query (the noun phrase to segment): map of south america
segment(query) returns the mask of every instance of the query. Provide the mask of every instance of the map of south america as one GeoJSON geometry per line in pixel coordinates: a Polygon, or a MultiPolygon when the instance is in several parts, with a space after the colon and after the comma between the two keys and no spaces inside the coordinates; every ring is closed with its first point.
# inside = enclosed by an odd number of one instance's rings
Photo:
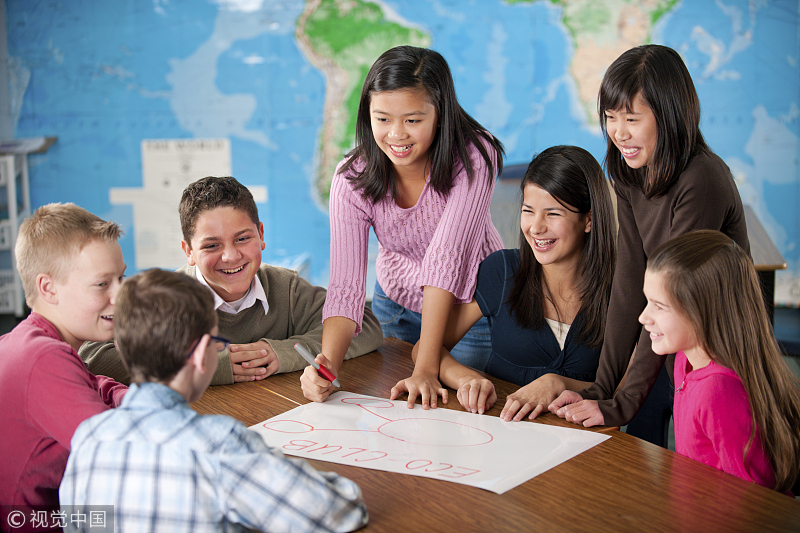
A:
{"type": "Polygon", "coordinates": [[[320,198],[327,204],[331,180],[337,164],[354,145],[357,111],[363,82],[372,64],[385,51],[399,45],[430,46],[430,37],[419,29],[401,19],[395,12],[380,4],[357,1],[341,2],[334,0],[310,0],[298,21],[296,35],[298,44],[312,64],[323,72],[326,82],[326,91],[318,154],[319,162],[317,166],[316,187],[320,198]]]}

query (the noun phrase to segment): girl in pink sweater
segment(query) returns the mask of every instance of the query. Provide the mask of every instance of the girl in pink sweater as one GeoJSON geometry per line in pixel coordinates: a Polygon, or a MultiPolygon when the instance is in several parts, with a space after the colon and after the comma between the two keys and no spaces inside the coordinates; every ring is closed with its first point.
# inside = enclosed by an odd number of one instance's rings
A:
{"type": "MultiPolygon", "coordinates": [[[[316,358],[336,375],[352,338],[360,329],[365,297],[369,228],[373,229],[380,244],[376,265],[377,282],[372,310],[381,322],[384,335],[421,343],[412,376],[404,381],[411,406],[419,395],[424,408],[436,407],[437,395],[447,396],[438,379],[439,355],[452,304],[470,302],[474,291],[479,264],[489,254],[502,248],[502,241],[492,223],[489,210],[496,174],[502,170],[503,146],[458,105],[450,70],[443,56],[432,50],[401,45],[382,54],[370,69],[363,86],[357,117],[356,147],[340,162],[333,179],[330,195],[331,240],[331,275],[323,317],[322,353],[316,358]]],[[[481,369],[491,350],[487,323],[477,324],[478,333],[455,349],[452,354],[463,363],[481,369]]],[[[332,390],[332,384],[308,366],[300,380],[306,397],[315,401],[324,401],[332,390]]]]}
{"type": "Polygon", "coordinates": [[[644,284],[647,306],[638,319],[649,333],[654,353],[661,354],[676,353],[674,415],[676,452],[739,477],[785,493],[796,482],[800,461],[800,385],[783,360],[770,325],[756,272],[748,255],[728,237],[718,231],[702,230],[688,233],[668,241],[658,248],[648,261],[644,284]]]}

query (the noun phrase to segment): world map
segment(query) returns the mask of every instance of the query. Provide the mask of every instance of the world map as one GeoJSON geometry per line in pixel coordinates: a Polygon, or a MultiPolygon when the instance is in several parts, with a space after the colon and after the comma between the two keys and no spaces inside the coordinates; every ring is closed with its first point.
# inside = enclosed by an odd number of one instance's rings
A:
{"type": "Polygon", "coordinates": [[[442,53],[450,65],[461,105],[506,145],[507,164],[525,164],[542,149],[555,144],[581,145],[602,162],[604,145],[596,115],[596,92],[605,69],[623,50],[652,41],[678,49],[693,76],[702,104],[702,130],[711,148],[730,165],[745,204],[750,204],[790,267],[777,275],[776,301],[800,305],[800,104],[800,2],[783,0],[641,0],[487,0],[377,1],[355,0],[123,0],[112,2],[52,2],[6,0],[12,107],[18,138],[57,134],[59,141],[44,154],[29,157],[32,205],[69,200],[122,225],[127,234],[121,242],[130,272],[153,266],[175,268],[181,264],[176,198],[185,181],[227,170],[255,192],[268,246],[263,260],[294,265],[302,257],[310,281],[327,286],[329,267],[328,189],[335,165],[353,145],[356,109],[364,76],[380,53],[401,43],[430,47],[442,53]],[[192,166],[185,160],[175,179],[147,179],[147,150],[156,140],[192,140],[227,149],[230,157],[192,166]]]}

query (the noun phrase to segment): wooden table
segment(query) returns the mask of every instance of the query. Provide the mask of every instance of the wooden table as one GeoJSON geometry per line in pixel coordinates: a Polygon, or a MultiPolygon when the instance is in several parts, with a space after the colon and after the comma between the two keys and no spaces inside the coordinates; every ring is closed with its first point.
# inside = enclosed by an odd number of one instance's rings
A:
{"type": "MultiPolygon", "coordinates": [[[[800,502],[760,486],[754,485],[611,428],[598,428],[612,438],[570,460],[501,495],[473,487],[437,480],[311,460],[316,469],[340,473],[360,484],[371,517],[366,531],[411,533],[421,532],[584,531],[679,531],[720,532],[747,531],[800,531],[800,502]]],[[[301,394],[298,372],[270,377],[263,381],[212,387],[192,406],[202,414],[228,414],[251,426],[307,402],[301,394]]],[[[387,338],[380,350],[344,363],[338,378],[349,392],[384,397],[398,380],[411,375],[410,344],[387,338]]],[[[485,416],[499,416],[506,395],[516,390],[517,386],[493,378],[500,400],[485,416]]],[[[536,420],[544,423],[575,427],[548,413],[536,420]]],[[[452,392],[448,409],[463,410],[452,392]]]]}

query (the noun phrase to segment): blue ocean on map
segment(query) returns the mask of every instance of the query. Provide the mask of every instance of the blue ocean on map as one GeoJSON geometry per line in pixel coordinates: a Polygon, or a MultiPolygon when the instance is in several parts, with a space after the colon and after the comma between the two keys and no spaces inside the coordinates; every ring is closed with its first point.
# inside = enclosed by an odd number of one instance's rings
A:
{"type": "MultiPolygon", "coordinates": [[[[309,280],[327,286],[329,269],[329,224],[326,203],[316,191],[329,80],[298,43],[298,22],[311,4],[298,0],[123,0],[112,2],[47,3],[7,0],[7,35],[17,137],[58,135],[58,142],[48,153],[30,157],[32,205],[71,200],[106,218],[120,222],[127,233],[121,242],[130,274],[136,270],[137,226],[133,205],[112,205],[109,190],[143,188],[141,141],[148,139],[229,138],[233,176],[249,186],[261,187],[268,193],[259,207],[267,244],[263,260],[280,263],[302,256],[307,263],[309,280]]],[[[778,274],[777,300],[800,306],[800,224],[796,216],[800,195],[800,52],[797,48],[800,23],[796,1],[699,0],[672,4],[651,28],[647,39],[673,47],[682,54],[692,74],[702,105],[702,129],[708,143],[730,166],[745,204],[749,203],[787,261],[789,270],[778,274]]],[[[605,151],[596,117],[587,115],[590,105],[580,100],[579,85],[570,69],[578,45],[564,16],[567,3],[543,0],[529,2],[432,0],[375,1],[386,21],[420,31],[450,63],[461,105],[506,145],[506,164],[526,164],[534,154],[556,143],[584,146],[601,162],[605,151]]],[[[614,28],[609,26],[603,35],[614,36],[614,28]]]]}

